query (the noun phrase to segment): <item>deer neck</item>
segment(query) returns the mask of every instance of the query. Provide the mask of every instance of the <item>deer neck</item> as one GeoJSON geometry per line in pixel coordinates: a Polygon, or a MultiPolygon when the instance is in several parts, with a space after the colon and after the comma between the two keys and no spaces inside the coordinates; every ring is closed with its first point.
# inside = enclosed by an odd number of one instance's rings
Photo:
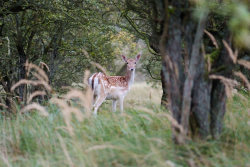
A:
{"type": "Polygon", "coordinates": [[[130,90],[130,88],[134,82],[135,72],[135,70],[131,71],[132,70],[127,70],[126,75],[126,79],[128,83],[128,87],[130,90]]]}

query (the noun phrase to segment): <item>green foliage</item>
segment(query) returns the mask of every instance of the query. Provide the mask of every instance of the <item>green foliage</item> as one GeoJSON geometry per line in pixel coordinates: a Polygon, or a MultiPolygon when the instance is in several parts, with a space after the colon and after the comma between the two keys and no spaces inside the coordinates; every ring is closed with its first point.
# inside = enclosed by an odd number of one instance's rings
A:
{"type": "MultiPolygon", "coordinates": [[[[215,1],[207,1],[201,0],[197,2],[197,7],[194,13],[194,17],[199,17],[203,12],[209,10],[211,14],[210,19],[213,17],[218,20],[219,19],[220,21],[215,23],[214,21],[214,27],[220,28],[224,28],[223,27],[219,27],[221,23],[223,26],[223,23],[228,22],[227,27],[228,25],[230,29],[233,36],[233,40],[236,47],[249,50],[250,48],[250,43],[249,38],[250,40],[250,19],[249,2],[241,0],[232,1],[230,0],[226,0],[221,2],[215,1]]],[[[211,26],[213,25],[209,25],[207,26],[211,26]]]]}
{"type": "Polygon", "coordinates": [[[250,14],[249,8],[242,4],[238,5],[235,5],[235,6],[233,10],[233,15],[230,21],[230,27],[232,31],[234,36],[234,40],[237,47],[246,48],[249,50],[250,50],[250,14]]]}
{"type": "Polygon", "coordinates": [[[18,69],[14,68],[15,66],[19,67],[18,61],[20,52],[18,50],[17,45],[22,47],[27,58],[38,65],[40,61],[47,63],[52,70],[50,77],[52,84],[58,87],[62,85],[68,85],[72,83],[72,81],[79,82],[82,80],[83,71],[90,68],[89,60],[95,61],[104,66],[112,66],[114,58],[113,49],[110,41],[111,35],[115,34],[113,26],[100,19],[106,8],[103,4],[97,1],[89,1],[83,4],[78,2],[62,1],[45,1],[40,2],[36,1],[17,4],[11,1],[2,6],[0,11],[4,11],[13,10],[14,7],[18,9],[18,13],[4,13],[0,20],[1,20],[2,31],[0,36],[1,42],[0,58],[1,60],[1,74],[14,82],[19,78],[18,69]],[[89,57],[83,54],[82,49],[88,50],[89,57]],[[5,39],[5,37],[9,39],[10,43],[5,39]],[[10,50],[10,55],[8,54],[8,50],[10,50]]]}
{"type": "Polygon", "coordinates": [[[148,55],[150,56],[147,56],[143,63],[142,68],[146,71],[147,71],[146,75],[149,76],[146,78],[148,78],[147,80],[148,82],[153,84],[154,85],[158,84],[161,79],[161,75],[160,74],[162,66],[161,65],[161,61],[160,57],[155,57],[157,56],[148,55]]]}
{"type": "Polygon", "coordinates": [[[217,57],[218,58],[220,51],[219,49],[215,49],[212,53],[208,54],[207,54],[205,58],[208,59],[209,59],[209,60],[212,64],[215,60],[216,62],[217,57]]]}

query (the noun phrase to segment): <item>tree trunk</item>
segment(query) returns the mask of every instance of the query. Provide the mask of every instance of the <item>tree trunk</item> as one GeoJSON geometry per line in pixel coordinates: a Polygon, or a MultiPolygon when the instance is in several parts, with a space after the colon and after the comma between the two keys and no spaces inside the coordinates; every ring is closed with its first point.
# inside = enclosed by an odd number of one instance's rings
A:
{"type": "Polygon", "coordinates": [[[55,62],[55,61],[58,56],[58,49],[60,45],[61,40],[63,33],[63,27],[62,23],[58,23],[58,28],[57,28],[55,33],[53,37],[52,38],[51,44],[52,46],[51,45],[52,49],[51,47],[52,50],[50,54],[49,65],[50,70],[49,77],[49,81],[51,85],[56,71],[55,62]]]}
{"type": "MultiPolygon", "coordinates": [[[[11,107],[11,98],[10,100],[11,96],[10,98],[11,90],[10,92],[11,88],[11,83],[9,78],[6,74],[4,77],[1,77],[0,83],[3,87],[3,88],[6,93],[6,95],[4,99],[5,103],[9,110],[11,107]]],[[[1,62],[0,64],[1,66],[1,62]]]]}
{"type": "MultiPolygon", "coordinates": [[[[25,67],[25,63],[27,59],[26,55],[24,51],[23,44],[22,46],[21,41],[17,41],[17,45],[16,45],[19,57],[18,66],[18,72],[19,70],[18,74],[19,74],[18,80],[25,79],[26,73],[25,67]]],[[[20,85],[19,88],[19,96],[21,100],[24,100],[25,96],[25,85],[20,85]]]]}
{"type": "Polygon", "coordinates": [[[192,121],[190,123],[191,126],[194,125],[191,130],[193,135],[194,136],[198,136],[201,138],[205,138],[209,135],[210,131],[210,112],[211,108],[210,104],[211,96],[211,85],[210,81],[209,81],[204,78],[204,74],[202,74],[195,79],[195,81],[192,94],[192,102],[191,113],[190,117],[193,117],[192,121]]]}
{"type": "MultiPolygon", "coordinates": [[[[220,80],[213,80],[212,82],[211,103],[211,127],[210,125],[212,137],[216,139],[219,138],[222,131],[223,124],[223,120],[226,110],[226,99],[227,99],[225,87],[220,80]]],[[[218,59],[214,65],[214,68],[219,68],[223,66],[225,66],[224,70],[221,71],[217,73],[217,75],[221,75],[227,77],[228,77],[232,76],[232,72],[233,66],[234,64],[232,60],[229,56],[225,47],[224,46],[221,50],[220,54],[218,59]]],[[[224,34],[222,38],[231,46],[231,38],[229,30],[227,28],[223,30],[225,31],[221,33],[224,34]]],[[[226,28],[229,25],[225,25],[226,28]]]]}
{"type": "MultiPolygon", "coordinates": [[[[181,108],[182,96],[183,82],[184,78],[183,78],[182,55],[181,53],[182,49],[182,30],[180,29],[181,25],[181,16],[180,18],[181,13],[180,10],[176,10],[171,16],[168,20],[166,15],[166,17],[164,31],[161,39],[160,46],[161,44],[162,65],[162,69],[164,77],[164,82],[167,83],[167,87],[169,107],[172,112],[173,116],[177,121],[179,124],[181,121],[181,108]]],[[[172,5],[177,8],[181,8],[181,3],[177,1],[174,1],[172,5]]],[[[166,8],[166,3],[165,6],[166,8]]]]}
{"type": "Polygon", "coordinates": [[[212,137],[216,139],[220,136],[222,129],[224,115],[226,111],[226,97],[224,84],[223,86],[220,82],[220,81],[213,81],[212,95],[211,100],[211,113],[210,111],[211,117],[211,123],[210,125],[212,137]]]}
{"type": "Polygon", "coordinates": [[[165,76],[163,72],[163,69],[161,69],[161,76],[162,90],[161,107],[162,105],[163,107],[168,108],[167,93],[167,85],[165,76]]]}
{"type": "MultiPolygon", "coordinates": [[[[206,68],[204,55],[200,52],[203,34],[206,24],[207,14],[205,10],[198,23],[191,15],[191,11],[186,9],[190,8],[190,7],[187,1],[176,0],[165,3],[166,14],[165,18],[164,29],[160,43],[160,47],[162,59],[162,82],[167,86],[162,88],[167,90],[167,98],[169,103],[168,107],[173,114],[173,118],[183,127],[185,135],[191,134],[192,136],[204,139],[211,134],[215,138],[219,137],[222,129],[223,119],[226,109],[226,97],[224,85],[219,81],[211,81],[208,76],[208,72],[206,68]],[[170,14],[168,14],[168,5],[171,5],[175,10],[170,14]],[[182,31],[186,29],[186,33],[182,31]]],[[[213,65],[215,68],[227,63],[229,66],[221,75],[230,75],[232,72],[230,65],[230,60],[224,48],[219,56],[219,62],[213,65]]],[[[174,140],[178,142],[178,136],[174,136],[174,140]]],[[[223,38],[225,38],[226,33],[225,33],[223,38]]]]}
{"type": "MultiPolygon", "coordinates": [[[[27,59],[26,52],[25,54],[24,47],[24,40],[21,28],[23,20],[23,14],[21,17],[18,15],[16,15],[16,32],[17,30],[16,37],[16,41],[15,41],[19,59],[18,64],[18,80],[25,79],[26,73],[25,67],[25,63],[27,59]]],[[[25,101],[25,99],[24,99],[26,95],[25,94],[25,85],[20,85],[19,88],[19,97],[21,101],[25,101]]]]}

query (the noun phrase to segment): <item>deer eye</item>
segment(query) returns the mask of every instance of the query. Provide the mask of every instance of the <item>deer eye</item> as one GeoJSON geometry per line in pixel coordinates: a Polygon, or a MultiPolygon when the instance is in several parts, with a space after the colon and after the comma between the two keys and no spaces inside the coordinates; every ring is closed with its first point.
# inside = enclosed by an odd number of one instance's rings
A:
{"type": "Polygon", "coordinates": [[[128,63],[129,62],[125,63],[128,64],[128,63]]]}
{"type": "Polygon", "coordinates": [[[136,62],[135,63],[136,65],[136,62]]]}

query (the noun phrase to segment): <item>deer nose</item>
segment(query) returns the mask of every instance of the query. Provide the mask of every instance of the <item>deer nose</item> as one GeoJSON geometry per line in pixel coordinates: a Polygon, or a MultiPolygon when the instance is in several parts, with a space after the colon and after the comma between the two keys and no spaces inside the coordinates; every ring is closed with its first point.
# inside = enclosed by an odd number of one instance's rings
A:
{"type": "Polygon", "coordinates": [[[131,69],[132,72],[134,69],[131,69]]]}

